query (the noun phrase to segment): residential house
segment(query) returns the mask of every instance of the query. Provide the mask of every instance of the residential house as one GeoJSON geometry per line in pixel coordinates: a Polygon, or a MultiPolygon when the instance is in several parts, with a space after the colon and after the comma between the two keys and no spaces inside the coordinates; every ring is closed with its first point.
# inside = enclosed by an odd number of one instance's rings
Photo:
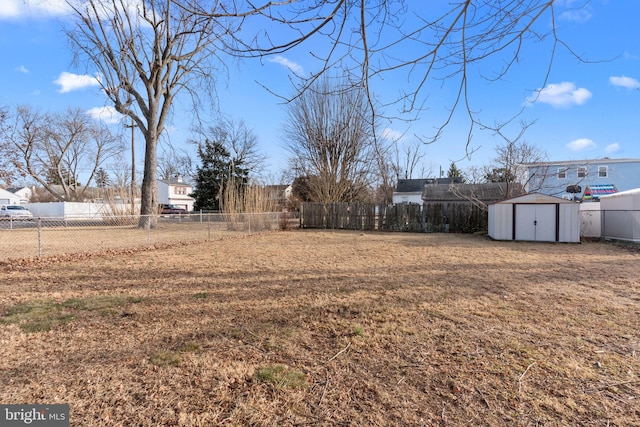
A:
{"type": "Polygon", "coordinates": [[[270,204],[276,205],[278,209],[285,207],[287,203],[291,198],[292,194],[292,185],[288,184],[281,184],[277,185],[268,185],[264,186],[264,188],[267,199],[270,204]]]}
{"type": "Polygon", "coordinates": [[[617,191],[624,191],[640,187],[640,159],[614,159],[604,158],[604,159],[560,161],[526,163],[521,165],[524,171],[527,192],[536,192],[572,200],[593,201],[598,201],[600,195],[611,194],[617,191]]]}
{"type": "Polygon", "coordinates": [[[430,184],[439,184],[462,183],[462,178],[424,178],[420,179],[399,179],[396,188],[392,196],[392,204],[416,204],[423,205],[423,200],[422,198],[425,185],[430,184]]]}
{"type": "Polygon", "coordinates": [[[0,205],[10,204],[11,205],[21,204],[21,197],[8,190],[0,189],[0,205]]]}
{"type": "Polygon", "coordinates": [[[181,176],[176,176],[175,178],[167,180],[158,180],[157,184],[158,190],[158,198],[157,202],[160,204],[167,204],[174,205],[178,207],[186,209],[188,212],[192,211],[195,200],[193,197],[189,196],[192,192],[192,185],[184,182],[181,176]]]}
{"type": "Polygon", "coordinates": [[[33,190],[32,188],[27,186],[22,186],[24,187],[10,187],[6,190],[20,197],[20,203],[29,203],[33,194],[33,190]]]}

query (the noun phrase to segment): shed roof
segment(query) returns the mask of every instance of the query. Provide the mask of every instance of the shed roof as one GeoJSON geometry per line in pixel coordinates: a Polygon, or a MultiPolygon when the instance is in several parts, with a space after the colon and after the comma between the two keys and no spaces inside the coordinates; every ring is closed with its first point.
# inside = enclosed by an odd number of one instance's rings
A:
{"type": "Polygon", "coordinates": [[[553,196],[548,195],[539,193],[530,193],[520,196],[514,197],[497,202],[496,204],[563,204],[576,203],[573,201],[564,199],[553,196]]]}
{"type": "Polygon", "coordinates": [[[422,197],[423,201],[427,202],[440,201],[459,201],[472,198],[486,203],[490,203],[502,200],[509,196],[514,196],[524,194],[525,192],[521,184],[513,183],[503,183],[465,184],[435,184],[425,185],[423,190],[422,197]]]}
{"type": "Polygon", "coordinates": [[[624,191],[613,193],[606,195],[600,196],[603,198],[625,197],[637,195],[640,195],[640,188],[634,188],[636,189],[632,189],[624,191]]]}

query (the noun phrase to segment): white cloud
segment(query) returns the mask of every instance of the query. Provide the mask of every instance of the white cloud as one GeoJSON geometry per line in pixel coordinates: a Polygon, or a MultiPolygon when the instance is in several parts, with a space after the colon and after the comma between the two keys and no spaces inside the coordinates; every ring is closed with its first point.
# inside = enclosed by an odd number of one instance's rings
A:
{"type": "Polygon", "coordinates": [[[270,62],[277,63],[286,67],[290,70],[296,74],[302,74],[304,70],[303,71],[303,67],[295,62],[288,59],[282,56],[278,55],[272,59],[269,60],[270,62]]]}
{"type": "Polygon", "coordinates": [[[528,104],[539,103],[545,103],[550,105],[555,108],[566,108],[572,105],[581,105],[585,103],[590,99],[592,95],[590,91],[584,88],[577,88],[574,83],[566,82],[562,82],[558,84],[549,84],[546,88],[537,90],[537,94],[527,99],[528,104]]]}
{"type": "Polygon", "coordinates": [[[575,151],[579,151],[590,150],[596,148],[596,144],[591,140],[586,138],[581,138],[570,142],[567,146],[570,150],[575,151]]]}
{"type": "Polygon", "coordinates": [[[580,23],[584,23],[588,21],[592,16],[591,12],[586,9],[573,9],[571,10],[567,10],[563,12],[559,15],[560,19],[580,23]]]}
{"type": "Polygon", "coordinates": [[[79,75],[71,73],[66,72],[62,72],[58,78],[54,83],[60,86],[59,93],[65,93],[93,86],[99,86],[99,78],[95,76],[83,75],[79,75]]]}
{"type": "Polygon", "coordinates": [[[17,0],[4,0],[0,5],[0,18],[15,18],[20,16],[20,7],[24,7],[22,3],[17,0]]]}
{"type": "Polygon", "coordinates": [[[382,138],[388,140],[392,142],[396,142],[402,139],[404,135],[402,132],[397,131],[390,128],[385,128],[381,131],[380,135],[382,138]]]}
{"type": "Polygon", "coordinates": [[[114,107],[110,106],[105,106],[101,107],[95,107],[87,111],[86,114],[87,114],[94,119],[101,121],[107,124],[115,124],[120,123],[124,116],[117,112],[114,107]]]}
{"type": "Polygon", "coordinates": [[[0,19],[16,19],[26,17],[32,18],[34,17],[57,16],[69,13],[71,9],[65,0],[2,0],[0,3],[0,19]]]}
{"type": "Polygon", "coordinates": [[[613,76],[609,78],[609,82],[613,85],[618,87],[622,87],[630,89],[640,89],[640,81],[634,78],[623,76],[613,76]]]}
{"type": "Polygon", "coordinates": [[[592,16],[591,10],[593,10],[588,3],[582,0],[555,0],[554,6],[559,9],[564,9],[559,15],[559,19],[581,23],[587,22],[592,16]]]}
{"type": "Polygon", "coordinates": [[[613,143],[606,146],[604,151],[609,154],[618,152],[620,149],[620,145],[617,143],[613,143]]]}
{"type": "Polygon", "coordinates": [[[26,74],[30,72],[29,71],[25,66],[21,65],[15,69],[15,71],[26,74]]]}

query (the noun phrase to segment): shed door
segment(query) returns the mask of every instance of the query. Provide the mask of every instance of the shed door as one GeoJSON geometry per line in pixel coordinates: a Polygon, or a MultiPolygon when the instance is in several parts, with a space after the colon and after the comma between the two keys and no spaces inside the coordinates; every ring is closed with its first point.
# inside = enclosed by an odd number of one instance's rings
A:
{"type": "Polygon", "coordinates": [[[556,204],[523,204],[519,205],[515,204],[515,240],[538,241],[556,241],[556,204]]]}

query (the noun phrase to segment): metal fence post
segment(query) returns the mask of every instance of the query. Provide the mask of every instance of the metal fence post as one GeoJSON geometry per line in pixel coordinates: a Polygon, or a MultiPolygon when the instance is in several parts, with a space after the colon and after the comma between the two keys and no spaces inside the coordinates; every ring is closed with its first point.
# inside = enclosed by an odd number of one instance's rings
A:
{"type": "Polygon", "coordinates": [[[38,218],[38,225],[37,229],[38,239],[37,250],[38,254],[38,258],[41,258],[41,234],[42,222],[41,218],[38,218]]]}
{"type": "Polygon", "coordinates": [[[151,218],[149,215],[147,223],[147,229],[148,233],[147,238],[147,244],[150,245],[151,245],[151,218]]]}

